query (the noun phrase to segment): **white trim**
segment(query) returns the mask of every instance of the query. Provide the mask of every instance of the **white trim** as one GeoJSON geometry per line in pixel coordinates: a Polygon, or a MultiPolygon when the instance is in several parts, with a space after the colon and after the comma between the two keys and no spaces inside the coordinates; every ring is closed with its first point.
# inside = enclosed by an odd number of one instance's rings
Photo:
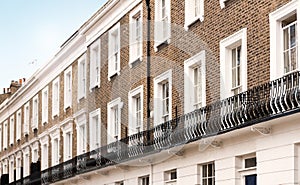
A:
{"type": "Polygon", "coordinates": [[[90,92],[92,92],[92,89],[96,87],[100,88],[101,76],[101,41],[102,40],[98,39],[90,46],[90,61],[89,59],[90,67],[90,76],[89,74],[90,80],[90,92]]]}
{"type": "Polygon", "coordinates": [[[22,108],[21,108],[17,111],[16,116],[16,141],[17,141],[21,139],[22,125],[22,108]]]}
{"type": "Polygon", "coordinates": [[[143,113],[144,108],[143,103],[144,98],[143,91],[144,86],[142,85],[132,90],[128,93],[128,134],[131,135],[136,133],[136,125],[133,125],[133,123],[136,119],[136,117],[134,114],[135,107],[136,105],[134,100],[136,99],[136,96],[140,96],[139,97],[141,101],[141,120],[140,127],[141,125],[140,131],[142,131],[144,130],[143,125],[143,120],[144,116],[143,113]]]}
{"type": "Polygon", "coordinates": [[[48,123],[49,119],[49,115],[48,117],[49,113],[48,114],[49,110],[49,92],[48,88],[49,89],[47,85],[42,91],[42,108],[41,106],[42,112],[41,110],[42,114],[42,124],[44,124],[48,123]],[[45,98],[45,93],[48,96],[46,97],[45,98]]]}
{"type": "Polygon", "coordinates": [[[165,81],[168,81],[169,85],[169,112],[170,112],[169,116],[169,120],[173,119],[172,118],[172,69],[169,70],[161,74],[154,78],[154,118],[154,125],[158,125],[162,123],[163,122],[162,117],[162,108],[160,104],[161,104],[161,91],[162,91],[160,86],[161,86],[160,84],[165,81]]]}
{"type": "Polygon", "coordinates": [[[12,183],[14,180],[14,171],[15,167],[14,166],[15,164],[14,157],[15,159],[14,155],[11,155],[9,158],[9,174],[8,172],[9,176],[9,183],[12,183]]]}
{"type": "Polygon", "coordinates": [[[37,129],[38,129],[39,117],[39,98],[38,93],[32,100],[32,117],[31,126],[32,130],[37,129]]]}
{"type": "Polygon", "coordinates": [[[99,108],[95,110],[91,112],[90,111],[89,118],[89,137],[90,151],[91,151],[100,147],[101,147],[101,138],[102,134],[101,133],[101,112],[100,108],[99,108]],[[97,117],[98,123],[100,125],[95,125],[93,122],[93,121],[95,117],[97,117]],[[97,134],[99,134],[99,137],[97,137],[97,134]],[[98,130],[97,132],[97,128],[98,126],[98,130]]]}
{"type": "Polygon", "coordinates": [[[49,157],[49,137],[50,136],[47,135],[43,136],[41,139],[40,137],[41,151],[41,160],[40,158],[41,166],[41,170],[47,169],[49,167],[48,163],[49,157]],[[47,152],[45,155],[44,150],[44,145],[48,146],[47,147],[47,152]],[[45,159],[46,161],[46,162],[44,161],[45,159]]]}
{"type": "Polygon", "coordinates": [[[11,147],[14,143],[15,135],[14,137],[15,127],[15,118],[14,113],[9,119],[9,144],[11,147]]]}
{"type": "Polygon", "coordinates": [[[241,90],[242,92],[247,90],[247,28],[244,28],[224,39],[220,41],[220,95],[221,99],[224,99],[229,97],[233,95],[231,91],[231,70],[229,69],[232,65],[229,65],[230,60],[228,60],[228,59],[231,54],[231,49],[232,49],[238,46],[241,46],[241,83],[242,88],[241,90]],[[227,84],[230,83],[230,85],[227,84]]]}
{"type": "Polygon", "coordinates": [[[86,98],[87,88],[87,57],[86,52],[85,54],[81,56],[78,60],[77,65],[78,63],[78,76],[77,91],[78,89],[77,99],[78,103],[82,98],[86,98]],[[81,69],[81,67],[84,62],[84,69],[81,69]],[[81,76],[83,72],[84,76],[85,77],[81,76]],[[83,82],[83,77],[84,79],[84,85],[83,82]]]}
{"type": "Polygon", "coordinates": [[[27,102],[24,106],[24,119],[23,132],[24,136],[29,135],[29,131],[30,119],[30,102],[27,102]]]}
{"type": "Polygon", "coordinates": [[[56,117],[54,116],[59,116],[60,95],[60,77],[58,76],[57,78],[52,81],[52,118],[56,117]],[[57,91],[58,92],[54,93],[54,89],[56,85],[57,87],[57,91]],[[55,99],[57,99],[57,102],[55,102],[55,99]],[[56,96],[57,94],[57,98],[56,96]]]}
{"type": "Polygon", "coordinates": [[[283,59],[282,48],[282,44],[283,40],[281,32],[281,21],[295,13],[297,14],[297,18],[298,24],[297,23],[298,37],[298,65],[297,69],[299,69],[300,68],[299,63],[300,53],[299,34],[300,26],[299,22],[300,18],[300,1],[298,0],[293,0],[280,8],[269,14],[270,30],[270,80],[274,80],[283,76],[284,74],[283,59]]]}
{"type": "Polygon", "coordinates": [[[50,136],[51,140],[51,154],[52,156],[51,165],[54,166],[58,164],[59,164],[60,160],[60,147],[61,149],[60,144],[60,131],[59,127],[55,126],[48,130],[51,130],[50,136]],[[56,148],[54,146],[54,141],[57,140],[58,144],[57,142],[58,146],[57,147],[58,151],[55,151],[56,148]],[[57,153],[58,158],[56,162],[54,159],[54,156],[57,155],[54,153],[57,153]]]}
{"type": "Polygon", "coordinates": [[[5,120],[3,123],[3,150],[6,150],[8,147],[8,120],[5,120]]]}
{"type": "Polygon", "coordinates": [[[219,1],[221,9],[225,8],[225,2],[228,0],[219,0],[220,2],[219,1]]]}
{"type": "Polygon", "coordinates": [[[121,125],[122,121],[121,114],[122,116],[121,110],[123,107],[123,102],[122,102],[120,97],[113,100],[107,104],[107,144],[111,143],[115,141],[116,141],[115,135],[113,133],[115,129],[115,125],[112,123],[113,119],[113,115],[114,115],[113,111],[116,107],[118,110],[118,132],[117,136],[119,141],[121,138],[121,125]]]}
{"type": "Polygon", "coordinates": [[[69,68],[64,71],[64,110],[68,109],[66,108],[71,108],[72,104],[72,93],[73,87],[72,80],[73,82],[72,77],[72,66],[69,67],[69,68]],[[68,88],[67,84],[71,85],[70,86],[68,90],[67,88],[68,88]]]}
{"type": "Polygon", "coordinates": [[[83,114],[78,115],[75,119],[77,134],[77,155],[80,155],[86,152],[87,152],[87,142],[88,144],[87,137],[87,117],[86,113],[81,113],[83,114]],[[84,127],[84,133],[81,133],[81,127],[84,127]],[[83,144],[83,148],[82,146],[83,144]]]}
{"type": "Polygon", "coordinates": [[[195,110],[194,103],[193,79],[193,73],[194,75],[193,69],[194,67],[199,66],[201,67],[201,71],[202,99],[202,106],[203,108],[206,104],[206,54],[205,49],[197,54],[188,59],[184,62],[184,112],[185,114],[191,112],[195,110]]]}
{"type": "Polygon", "coordinates": [[[144,4],[140,4],[140,5],[130,12],[129,19],[129,65],[131,69],[133,63],[139,59],[140,61],[142,60],[143,52],[143,7],[142,5],[144,4]],[[136,17],[134,17],[138,14],[139,14],[140,22],[140,35],[141,33],[140,43],[137,43],[134,39],[136,34],[135,29],[135,23],[136,17]],[[138,55],[135,50],[137,50],[137,45],[139,45],[140,49],[139,49],[140,54],[138,55]]]}
{"type": "Polygon", "coordinates": [[[110,78],[115,75],[115,74],[120,75],[120,69],[121,63],[120,59],[121,51],[120,53],[121,45],[120,28],[120,22],[119,22],[109,30],[108,35],[108,79],[110,82],[110,78]],[[114,58],[113,55],[115,51],[114,50],[113,52],[114,48],[113,44],[116,44],[114,43],[112,43],[114,37],[116,37],[118,48],[117,54],[118,52],[117,61],[117,69],[113,69],[113,66],[114,62],[112,59],[114,58]]]}
{"type": "Polygon", "coordinates": [[[195,1],[193,0],[185,0],[185,20],[184,27],[186,31],[189,29],[189,26],[199,20],[201,22],[205,21],[204,20],[204,0],[199,0],[200,6],[200,12],[198,16],[195,16],[195,6],[192,6],[191,8],[191,1],[195,1]]]}
{"type": "Polygon", "coordinates": [[[31,149],[31,154],[32,152],[31,158],[32,156],[32,162],[37,162],[40,156],[39,155],[39,141],[36,141],[34,142],[30,145],[31,149]]]}

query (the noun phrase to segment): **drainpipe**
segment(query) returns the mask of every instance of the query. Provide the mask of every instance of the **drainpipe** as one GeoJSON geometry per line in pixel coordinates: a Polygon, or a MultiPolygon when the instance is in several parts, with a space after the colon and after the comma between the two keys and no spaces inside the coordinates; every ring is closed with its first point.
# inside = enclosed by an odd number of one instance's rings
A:
{"type": "MultiPolygon", "coordinates": [[[[150,20],[151,22],[151,16],[150,11],[151,13],[150,4],[150,0],[146,0],[147,14],[147,57],[146,61],[147,65],[147,98],[146,102],[147,106],[147,131],[151,130],[150,129],[150,111],[151,113],[150,106],[150,90],[151,86],[150,77],[150,43],[151,25],[150,20]]],[[[150,143],[150,132],[147,132],[147,141],[149,145],[150,143]]]]}

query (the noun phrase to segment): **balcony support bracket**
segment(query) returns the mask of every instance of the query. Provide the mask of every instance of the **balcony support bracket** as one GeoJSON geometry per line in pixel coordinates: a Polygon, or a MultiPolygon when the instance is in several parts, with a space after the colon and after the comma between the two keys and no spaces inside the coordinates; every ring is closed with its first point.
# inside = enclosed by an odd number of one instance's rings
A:
{"type": "Polygon", "coordinates": [[[257,132],[262,135],[270,135],[271,133],[271,127],[258,127],[252,126],[251,129],[252,132],[257,132]]]}

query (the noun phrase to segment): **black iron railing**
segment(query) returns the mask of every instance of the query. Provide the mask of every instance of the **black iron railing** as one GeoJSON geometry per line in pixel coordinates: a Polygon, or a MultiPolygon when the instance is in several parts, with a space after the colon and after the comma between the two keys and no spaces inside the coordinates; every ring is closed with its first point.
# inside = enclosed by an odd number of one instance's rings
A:
{"type": "Polygon", "coordinates": [[[300,91],[299,87],[300,73],[295,72],[276,80],[260,85],[234,96],[221,100],[189,113],[164,123],[156,126],[152,129],[140,132],[87,153],[78,156],[68,161],[42,171],[42,184],[48,184],[72,177],[76,175],[124,162],[138,158],[160,152],[160,151],[208,137],[228,132],[237,129],[249,126],[260,122],[269,120],[298,112],[300,105],[300,91]]]}

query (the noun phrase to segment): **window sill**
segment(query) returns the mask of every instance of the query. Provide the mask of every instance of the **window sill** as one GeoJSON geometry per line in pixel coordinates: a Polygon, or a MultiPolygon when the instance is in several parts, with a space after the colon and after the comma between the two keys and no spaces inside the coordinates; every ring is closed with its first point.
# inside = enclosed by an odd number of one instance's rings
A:
{"type": "Polygon", "coordinates": [[[77,99],[78,104],[79,103],[81,103],[79,102],[83,100],[87,97],[85,95],[80,97],[77,99]]]}
{"type": "Polygon", "coordinates": [[[190,26],[191,26],[198,21],[203,22],[204,20],[204,16],[202,15],[198,17],[195,17],[194,19],[187,23],[185,23],[184,28],[187,32],[188,31],[190,26]]]}
{"type": "Polygon", "coordinates": [[[115,77],[120,75],[120,71],[114,71],[113,73],[112,71],[108,77],[108,81],[110,81],[115,77]]]}
{"type": "Polygon", "coordinates": [[[129,63],[129,67],[131,68],[135,67],[138,63],[142,62],[143,57],[142,56],[138,57],[138,58],[134,60],[129,63]]]}
{"type": "Polygon", "coordinates": [[[240,172],[244,172],[257,170],[256,169],[256,167],[251,167],[249,168],[244,168],[236,171],[240,172]]]}
{"type": "Polygon", "coordinates": [[[171,39],[170,38],[166,38],[165,40],[161,42],[157,42],[157,43],[154,48],[154,51],[157,52],[163,48],[171,43],[171,39]]]}

